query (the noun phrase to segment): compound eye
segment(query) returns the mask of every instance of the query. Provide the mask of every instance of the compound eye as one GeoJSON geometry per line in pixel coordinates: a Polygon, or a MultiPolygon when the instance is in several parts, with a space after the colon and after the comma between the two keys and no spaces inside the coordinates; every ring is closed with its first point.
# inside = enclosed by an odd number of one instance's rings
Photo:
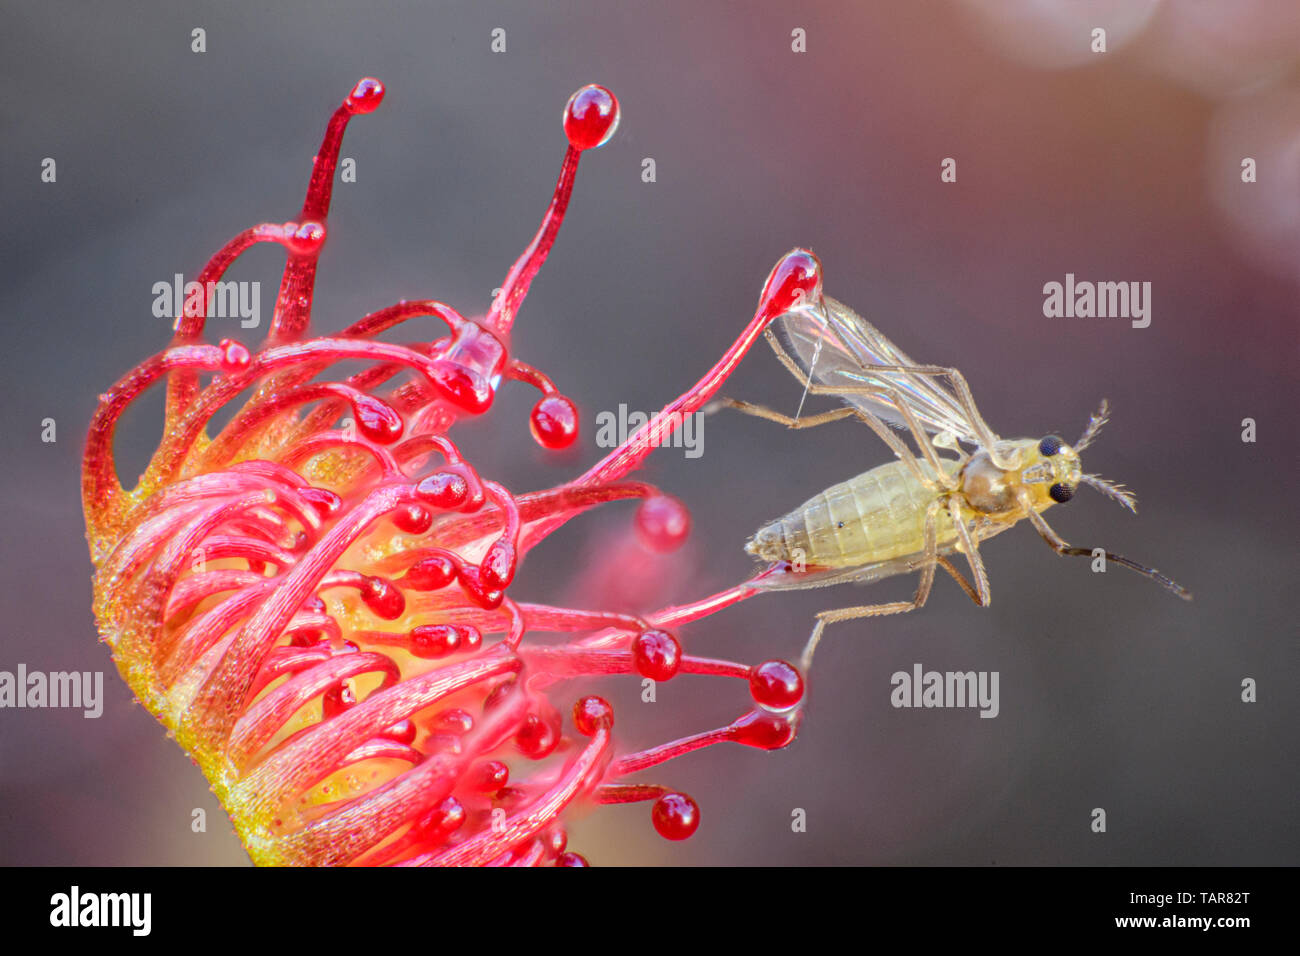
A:
{"type": "Polygon", "coordinates": [[[1048,493],[1050,498],[1057,503],[1065,503],[1072,499],[1074,493],[1074,489],[1063,483],[1055,483],[1049,489],[1048,493]]]}
{"type": "Polygon", "coordinates": [[[1038,446],[1039,453],[1045,457],[1051,457],[1057,454],[1064,443],[1060,436],[1050,435],[1041,439],[1038,446]]]}

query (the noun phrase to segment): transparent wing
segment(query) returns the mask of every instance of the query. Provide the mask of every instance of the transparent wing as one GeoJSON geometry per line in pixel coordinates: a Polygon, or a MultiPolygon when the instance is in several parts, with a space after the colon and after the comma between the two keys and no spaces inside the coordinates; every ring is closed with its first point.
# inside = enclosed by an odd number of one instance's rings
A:
{"type": "MultiPolygon", "coordinates": [[[[899,394],[926,430],[934,434],[948,432],[967,444],[980,445],[976,427],[956,395],[942,384],[942,376],[905,371],[884,370],[878,366],[918,366],[867,321],[840,302],[826,296],[824,312],[814,306],[801,307],[777,318],[774,323],[792,358],[811,381],[830,387],[887,386],[899,394]]],[[[905,429],[907,425],[890,398],[847,393],[841,397],[847,403],[874,414],[897,428],[905,429]]]]}

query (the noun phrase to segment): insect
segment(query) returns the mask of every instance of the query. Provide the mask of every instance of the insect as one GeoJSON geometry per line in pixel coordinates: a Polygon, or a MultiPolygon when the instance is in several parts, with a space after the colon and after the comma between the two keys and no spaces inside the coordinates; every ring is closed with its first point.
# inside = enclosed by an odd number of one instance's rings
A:
{"type": "Polygon", "coordinates": [[[794,428],[807,428],[854,416],[866,424],[890,447],[898,459],[828,488],[784,516],[761,527],[748,542],[745,550],[776,568],[756,581],[755,587],[777,590],[814,588],[849,582],[870,582],[894,575],[921,572],[913,600],[842,608],[820,612],[803,655],[805,674],[827,623],[907,612],[923,606],[929,596],[937,566],[950,574],[979,607],[990,604],[990,587],[978,545],[1026,519],[1059,555],[1105,556],[1106,560],[1141,573],[1187,601],[1192,594],[1157,571],[1103,549],[1072,547],[1048,525],[1042,513],[1054,505],[1068,502],[1083,483],[1136,513],[1136,498],[1123,487],[1082,470],[1079,454],[1094,442],[1109,416],[1105,400],[1073,446],[1053,434],[1039,439],[1002,440],[991,430],[979,413],[966,380],[958,369],[914,363],[866,320],[832,298],[818,296],[773,320],[785,344],[769,329],[764,333],[781,363],[805,385],[805,394],[839,396],[846,407],[802,418],[736,399],[721,399],[722,405],[794,428]],[[892,427],[910,432],[920,455],[913,454],[892,427]],[[970,568],[970,581],[948,558],[959,552],[970,568]]]}

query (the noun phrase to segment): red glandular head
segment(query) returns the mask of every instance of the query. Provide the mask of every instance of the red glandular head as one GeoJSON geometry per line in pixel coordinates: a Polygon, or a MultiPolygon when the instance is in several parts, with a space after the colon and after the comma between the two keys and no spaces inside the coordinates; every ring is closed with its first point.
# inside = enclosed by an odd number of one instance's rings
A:
{"type": "MultiPolygon", "coordinates": [[[[634,436],[583,475],[553,489],[518,495],[476,472],[448,434],[485,416],[501,381],[525,382],[542,392],[529,422],[534,439],[545,448],[563,448],[577,438],[578,412],[545,375],[508,354],[509,329],[564,217],[581,153],[606,143],[618,124],[618,103],[603,87],[586,86],[571,98],[563,118],[569,144],[547,216],[483,318],[471,321],[441,301],[405,301],[372,313],[334,336],[308,335],[315,271],[326,242],[332,186],[343,133],[350,119],[379,107],[385,87],[369,78],[359,82],[330,120],[297,221],[254,226],[223,247],[195,277],[206,289],[253,243],[282,245],[287,261],[268,338],[254,351],[234,341],[206,342],[203,309],[182,310],[169,348],[140,364],[102,397],[88,436],[82,485],[100,631],[134,692],[202,766],[255,862],[305,864],[586,864],[566,847],[564,816],[574,805],[653,800],[653,825],[670,840],[690,836],[701,818],[694,800],[663,787],[623,779],[687,752],[727,740],[769,749],[788,744],[798,723],[803,684],[791,666],[772,661],[758,667],[689,656],[670,630],[756,593],[745,585],[643,618],[515,601],[508,595],[524,556],[550,532],[589,507],[624,498],[650,499],[637,520],[641,538],[657,551],[675,549],[690,527],[685,507],[646,484],[622,480],[652,449],[634,436]],[[733,724],[636,753],[617,754],[613,708],[599,696],[565,697],[566,682],[599,674],[667,680],[685,672],[747,681],[746,710],[733,724]],[[167,390],[164,436],[138,486],[128,491],[118,483],[112,449],[116,421],[141,392],[163,379],[167,390]],[[401,346],[378,340],[379,333],[422,316],[444,323],[446,335],[401,346]],[[250,387],[253,395],[214,436],[206,430],[213,416],[250,387]],[[531,630],[566,634],[563,643],[530,641],[531,630]],[[346,378],[329,376],[341,361],[364,367],[346,378]]],[[[753,322],[702,381],[665,410],[680,417],[702,407],[774,316],[820,284],[815,258],[796,249],[774,271],[753,322]]]]}

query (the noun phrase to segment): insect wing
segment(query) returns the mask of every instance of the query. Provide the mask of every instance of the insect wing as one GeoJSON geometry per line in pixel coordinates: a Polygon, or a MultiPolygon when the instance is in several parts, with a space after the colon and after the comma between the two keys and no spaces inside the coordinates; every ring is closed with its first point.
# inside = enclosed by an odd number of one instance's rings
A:
{"type": "MultiPolygon", "coordinates": [[[[826,296],[824,310],[807,305],[781,315],[775,322],[787,347],[799,368],[813,381],[832,388],[887,387],[897,392],[926,430],[936,435],[947,431],[968,444],[981,444],[959,399],[941,385],[938,376],[908,371],[885,370],[878,366],[916,367],[915,363],[869,323],[840,302],[826,296]]],[[[908,426],[890,397],[848,393],[840,396],[845,402],[873,414],[901,429],[908,426]]]]}

